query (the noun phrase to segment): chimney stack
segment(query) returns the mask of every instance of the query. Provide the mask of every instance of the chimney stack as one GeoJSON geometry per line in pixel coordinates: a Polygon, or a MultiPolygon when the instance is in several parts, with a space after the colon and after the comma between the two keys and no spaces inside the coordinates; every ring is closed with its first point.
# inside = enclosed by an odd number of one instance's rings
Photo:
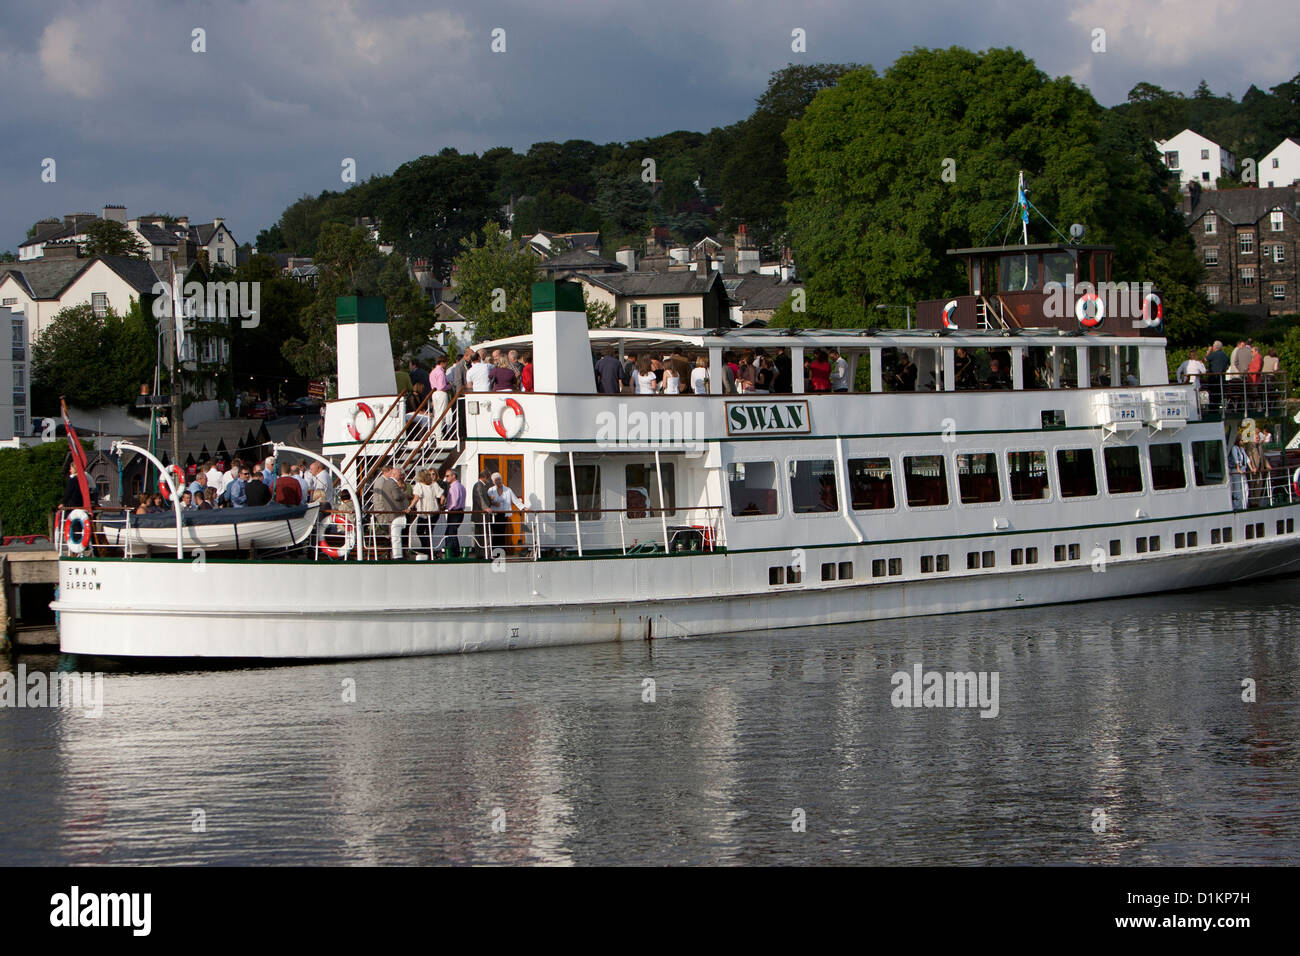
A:
{"type": "Polygon", "coordinates": [[[112,221],[125,224],[127,220],[126,215],[126,207],[121,205],[104,205],[102,218],[106,221],[112,221]]]}

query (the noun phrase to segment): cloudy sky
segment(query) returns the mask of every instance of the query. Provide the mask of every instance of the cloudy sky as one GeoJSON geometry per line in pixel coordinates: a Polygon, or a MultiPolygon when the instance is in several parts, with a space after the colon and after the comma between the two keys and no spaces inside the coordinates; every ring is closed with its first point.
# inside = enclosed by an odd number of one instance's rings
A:
{"type": "Polygon", "coordinates": [[[187,214],[197,222],[224,215],[239,241],[250,241],[299,195],[341,188],[340,161],[355,158],[360,179],[449,145],[465,152],[551,140],[623,141],[680,129],[705,130],[746,117],[771,72],[790,62],[861,62],[883,69],[902,52],[918,46],[1019,47],[1051,75],[1069,74],[1110,106],[1141,80],[1189,92],[1203,76],[1214,91],[1241,96],[1252,82],[1265,89],[1300,73],[1300,37],[1291,3],[1277,0],[929,0],[857,3],[846,0],[714,0],[710,2],[561,0],[451,4],[397,0],[198,2],[193,0],[46,0],[38,4],[7,4],[0,35],[5,143],[0,153],[0,250],[15,250],[32,221],[123,204],[131,216],[153,211],[187,214]],[[807,53],[792,52],[792,29],[805,30],[807,53]],[[56,182],[41,182],[42,162],[55,159],[56,182]],[[194,29],[206,30],[206,53],[192,51],[194,29]],[[1091,52],[1095,29],[1105,29],[1106,52],[1091,52]],[[496,29],[504,30],[505,52],[490,50],[496,29]]]}

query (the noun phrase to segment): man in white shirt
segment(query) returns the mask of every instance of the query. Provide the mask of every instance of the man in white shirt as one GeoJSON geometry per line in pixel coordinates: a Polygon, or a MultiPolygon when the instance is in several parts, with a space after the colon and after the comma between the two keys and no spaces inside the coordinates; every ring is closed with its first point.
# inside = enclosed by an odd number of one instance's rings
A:
{"type": "Polygon", "coordinates": [[[831,391],[836,392],[848,392],[848,364],[838,351],[832,348],[829,352],[831,367],[830,377],[831,391]]]}
{"type": "Polygon", "coordinates": [[[309,502],[314,492],[318,490],[324,494],[324,507],[333,507],[334,494],[333,483],[321,463],[313,461],[304,477],[306,484],[306,495],[304,500],[309,502]]]}
{"type": "Polygon", "coordinates": [[[511,544],[510,517],[513,510],[525,511],[523,504],[510,487],[505,485],[500,473],[492,473],[491,484],[488,489],[488,497],[491,504],[492,516],[492,536],[494,548],[506,548],[511,544]]]}
{"type": "Polygon", "coordinates": [[[1207,374],[1207,367],[1201,360],[1200,352],[1194,350],[1189,353],[1188,359],[1181,363],[1177,371],[1177,382],[1182,383],[1189,383],[1199,385],[1201,376],[1207,374]]]}
{"type": "Polygon", "coordinates": [[[473,392],[492,392],[491,371],[491,366],[475,357],[466,376],[467,385],[473,392]]]}
{"type": "Polygon", "coordinates": [[[242,465],[242,461],[237,458],[232,460],[231,465],[225,472],[221,473],[220,480],[216,486],[218,489],[218,497],[224,497],[230,484],[234,481],[238,479],[242,465]]]}

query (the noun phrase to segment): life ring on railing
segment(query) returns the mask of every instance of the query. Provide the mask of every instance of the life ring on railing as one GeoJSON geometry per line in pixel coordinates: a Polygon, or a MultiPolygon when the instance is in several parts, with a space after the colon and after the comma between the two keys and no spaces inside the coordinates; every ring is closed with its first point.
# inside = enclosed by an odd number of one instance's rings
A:
{"type": "Polygon", "coordinates": [[[1079,297],[1076,303],[1075,313],[1078,321],[1085,328],[1092,329],[1100,327],[1105,319],[1106,312],[1104,302],[1096,292],[1090,291],[1079,297]],[[1095,312],[1090,314],[1088,307],[1089,302],[1095,303],[1095,312]]]}
{"type": "Polygon", "coordinates": [[[1294,494],[1298,497],[1300,497],[1300,468],[1297,468],[1292,477],[1292,489],[1294,494]]]}
{"type": "Polygon", "coordinates": [[[85,510],[78,508],[67,513],[64,517],[64,533],[68,554],[79,555],[85,551],[90,542],[91,536],[91,517],[85,510]]]}
{"type": "Polygon", "coordinates": [[[951,300],[944,305],[941,318],[942,324],[945,329],[954,330],[959,328],[954,317],[959,305],[956,300],[951,300]]]}
{"type": "Polygon", "coordinates": [[[513,441],[521,432],[525,424],[524,412],[520,404],[514,398],[507,398],[495,408],[493,418],[493,425],[497,433],[503,438],[513,441]],[[503,421],[506,409],[514,412],[515,420],[511,428],[507,429],[503,421]]]}
{"type": "Polygon", "coordinates": [[[346,556],[352,549],[355,541],[355,527],[352,521],[346,514],[336,513],[329,516],[321,528],[318,542],[320,551],[328,557],[336,559],[346,556]],[[336,545],[329,542],[330,528],[333,528],[335,534],[342,536],[342,542],[336,545]]]}
{"type": "MultiPolygon", "coordinates": [[[[177,488],[179,493],[183,493],[185,489],[185,483],[184,474],[180,467],[176,465],[172,465],[166,470],[171,472],[175,480],[177,488]]],[[[170,489],[164,476],[160,475],[158,485],[160,494],[165,502],[170,502],[170,489]]]]}
{"type": "Polygon", "coordinates": [[[363,416],[369,419],[372,425],[372,431],[375,420],[375,416],[374,412],[369,405],[364,402],[358,402],[353,408],[349,419],[346,426],[348,432],[355,441],[361,441],[362,437],[360,432],[356,426],[358,416],[363,416]]]}
{"type": "Polygon", "coordinates": [[[1163,320],[1163,305],[1159,296],[1153,292],[1144,296],[1142,311],[1143,326],[1152,328],[1159,327],[1163,320]],[[1154,317],[1150,314],[1154,306],[1154,317]]]}

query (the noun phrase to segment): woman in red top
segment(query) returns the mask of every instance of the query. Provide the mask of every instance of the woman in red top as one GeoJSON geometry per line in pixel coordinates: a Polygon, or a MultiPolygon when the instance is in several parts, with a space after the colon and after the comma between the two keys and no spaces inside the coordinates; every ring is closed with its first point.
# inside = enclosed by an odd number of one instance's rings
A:
{"type": "Polygon", "coordinates": [[[1252,358],[1247,370],[1248,374],[1248,382],[1253,383],[1258,383],[1261,378],[1260,373],[1263,367],[1263,356],[1259,349],[1253,347],[1252,358]]]}
{"type": "Polygon", "coordinates": [[[531,392],[534,390],[534,380],[533,376],[534,372],[531,355],[524,356],[524,364],[521,376],[522,391],[531,392]]]}
{"type": "Polygon", "coordinates": [[[828,353],[822,349],[817,349],[814,358],[809,367],[811,383],[811,392],[830,392],[830,374],[831,368],[828,357],[828,353]]]}

